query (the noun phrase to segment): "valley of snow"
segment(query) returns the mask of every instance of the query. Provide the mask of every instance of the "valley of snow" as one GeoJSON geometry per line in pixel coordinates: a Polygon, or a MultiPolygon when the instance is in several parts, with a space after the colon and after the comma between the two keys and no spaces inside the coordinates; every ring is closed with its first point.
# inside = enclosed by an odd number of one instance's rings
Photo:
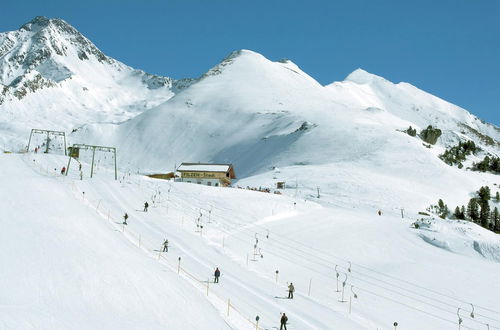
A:
{"type": "Polygon", "coordinates": [[[10,329],[256,329],[256,315],[261,329],[279,328],[280,311],[289,315],[289,329],[393,329],[396,321],[399,329],[457,329],[460,316],[462,329],[500,329],[500,236],[468,221],[444,220],[418,214],[442,198],[451,210],[466,203],[481,186],[490,186],[493,196],[499,189],[498,175],[466,169],[487,154],[500,156],[500,129],[445,101],[406,83],[395,84],[358,68],[342,82],[322,86],[289,60],[273,62],[250,50],[236,51],[197,79],[174,80],[133,69],[102,54],[89,40],[64,21],[38,17],[15,31],[0,34],[0,152],[0,239],[2,243],[0,287],[2,291],[0,327],[10,329]],[[89,178],[91,153],[81,151],[82,181],[74,160],[66,177],[58,172],[68,162],[61,139],[52,137],[50,154],[33,153],[33,147],[45,145],[44,135],[34,135],[26,152],[30,130],[34,128],[65,131],[68,145],[82,143],[116,147],[119,173],[115,182],[109,155],[96,153],[96,176],[89,178]],[[230,189],[147,178],[144,174],[172,172],[183,162],[233,163],[237,178],[230,189]],[[438,156],[460,141],[473,140],[483,151],[468,157],[463,169],[445,164],[438,156]],[[421,139],[404,133],[409,126],[421,130],[431,125],[443,131],[436,145],[425,146],[421,139]],[[286,182],[281,195],[243,189],[248,186],[275,189],[277,182],[286,182]],[[216,266],[223,271],[220,284],[208,283],[216,266]],[[293,282],[297,290],[294,300],[286,299],[288,282],[293,282]],[[170,241],[169,253],[158,254],[165,237],[170,241]],[[124,212],[130,216],[127,227],[121,224],[124,212]],[[151,205],[148,213],[141,211],[144,201],[151,205]],[[419,230],[411,225],[418,220],[419,230]]]}

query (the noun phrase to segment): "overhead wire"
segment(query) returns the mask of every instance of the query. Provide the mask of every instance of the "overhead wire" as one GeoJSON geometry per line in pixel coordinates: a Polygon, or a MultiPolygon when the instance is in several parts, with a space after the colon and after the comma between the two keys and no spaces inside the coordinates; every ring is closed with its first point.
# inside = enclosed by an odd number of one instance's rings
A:
{"type": "MultiPolygon", "coordinates": [[[[233,233],[218,229],[229,235],[231,235],[236,238],[234,235],[240,233],[255,238],[252,234],[244,232],[252,229],[249,227],[258,227],[262,230],[268,230],[257,224],[250,224],[238,222],[219,214],[217,217],[222,218],[227,223],[231,223],[238,231],[237,233],[233,233]]],[[[366,274],[360,273],[361,275],[411,293],[453,308],[457,308],[457,306],[448,303],[416,292],[400,286],[395,285],[366,274]]],[[[389,277],[408,284],[425,289],[430,292],[439,295],[465,303],[470,304],[456,298],[438,292],[395,277],[391,275],[385,274],[356,263],[350,263],[352,264],[376,273],[380,275],[389,277]]],[[[330,261],[310,252],[298,249],[296,245],[294,246],[275,240],[279,244],[281,244],[288,248],[292,248],[297,251],[308,256],[308,262],[311,262],[310,257],[316,258],[329,264],[326,264],[316,262],[316,264],[327,268],[331,267],[330,261]]],[[[448,313],[455,313],[418,299],[370,282],[357,277],[355,278],[370,284],[400,295],[420,302],[448,313]]],[[[320,253],[330,255],[326,252],[303,245],[302,243],[279,234],[273,232],[273,236],[277,236],[282,237],[297,244],[320,253]]],[[[200,207],[195,207],[181,199],[195,214],[197,210],[201,210],[210,211],[200,207]]],[[[284,258],[282,254],[276,254],[269,251],[266,252],[291,262],[296,262],[288,258],[284,258]]],[[[480,314],[476,312],[477,315],[499,323],[499,321],[488,316],[480,314]]],[[[331,255],[330,256],[346,262],[351,262],[348,260],[337,256],[331,255]]],[[[316,273],[327,277],[329,276],[321,271],[315,270],[316,273]]],[[[488,310],[490,309],[477,305],[473,306],[484,310],[488,310]]],[[[212,207],[210,212],[219,209],[216,207],[212,207]]],[[[470,320],[483,324],[485,324],[473,319],[470,320]]],[[[187,207],[183,207],[182,210],[185,211],[187,207]]],[[[468,311],[464,307],[463,311],[468,311]]],[[[343,266],[339,266],[342,268],[347,269],[343,266]]],[[[356,277],[351,275],[352,279],[356,277]]],[[[214,220],[216,216],[214,212],[214,220]]],[[[241,241],[245,240],[239,239],[241,241]]]]}

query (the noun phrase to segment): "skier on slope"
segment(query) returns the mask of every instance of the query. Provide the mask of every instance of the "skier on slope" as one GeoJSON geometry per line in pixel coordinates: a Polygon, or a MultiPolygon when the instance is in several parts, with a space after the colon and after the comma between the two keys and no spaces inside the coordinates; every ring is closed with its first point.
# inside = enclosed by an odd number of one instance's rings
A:
{"type": "Polygon", "coordinates": [[[63,166],[61,170],[61,175],[64,175],[66,170],[65,166],[64,168],[63,166]]]}
{"type": "Polygon", "coordinates": [[[377,212],[380,217],[382,215],[382,211],[381,210],[377,210],[379,211],[377,212]]]}
{"type": "Polygon", "coordinates": [[[220,271],[217,266],[216,269],[214,273],[214,283],[219,283],[220,271]]]}
{"type": "Polygon", "coordinates": [[[285,313],[282,313],[280,321],[280,330],[287,330],[286,324],[288,320],[288,318],[285,313]]]}
{"type": "Polygon", "coordinates": [[[144,203],[144,212],[147,212],[148,210],[149,205],[147,201],[144,203]]]}
{"type": "Polygon", "coordinates": [[[168,252],[168,239],[165,239],[164,243],[163,244],[163,251],[161,252],[168,252]]]}
{"type": "Polygon", "coordinates": [[[293,294],[295,290],[294,285],[293,287],[293,283],[290,283],[289,287],[288,285],[288,297],[289,299],[293,299],[293,294]]]}
{"type": "Polygon", "coordinates": [[[123,217],[124,219],[123,224],[126,225],[127,225],[127,221],[128,217],[129,217],[127,213],[125,213],[123,217]]]}

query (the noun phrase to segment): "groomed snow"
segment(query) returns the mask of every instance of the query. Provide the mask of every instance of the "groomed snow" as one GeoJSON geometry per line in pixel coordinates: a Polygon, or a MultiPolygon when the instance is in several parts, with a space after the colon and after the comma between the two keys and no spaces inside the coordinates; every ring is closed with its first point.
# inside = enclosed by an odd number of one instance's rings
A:
{"type": "MultiPolygon", "coordinates": [[[[386,208],[380,217],[371,206],[348,204],[323,196],[319,199],[303,199],[301,189],[284,189],[285,196],[232,188],[220,188],[150,179],[125,173],[119,175],[121,181],[114,181],[112,172],[101,168],[94,177],[80,180],[77,171],[70,169],[68,177],[62,177],[57,170],[67,163],[67,157],[40,154],[0,155],[3,245],[0,258],[8,267],[3,268],[2,290],[9,298],[3,302],[4,324],[12,328],[183,328],[187,324],[196,329],[255,328],[249,321],[260,315],[260,328],[269,329],[278,326],[279,312],[286,312],[290,320],[290,329],[388,329],[396,320],[402,329],[456,329],[456,310],[462,308],[463,328],[475,329],[488,323],[491,329],[500,328],[499,315],[495,310],[500,284],[496,279],[500,264],[471,248],[466,254],[435,243],[445,236],[449,247],[465,241],[461,235],[446,235],[447,231],[459,232],[465,223],[440,220],[418,231],[410,226],[417,216],[415,210],[408,208],[402,220],[399,210],[386,208]],[[222,276],[219,284],[209,284],[209,293],[206,297],[206,280],[211,281],[214,268],[220,267],[222,276]],[[293,281],[297,291],[294,300],[286,299],[286,284],[293,281]],[[169,251],[158,261],[158,252],[165,238],[169,238],[169,251]],[[343,303],[337,288],[335,268],[339,273],[339,290],[346,281],[343,303]],[[123,229],[121,215],[129,213],[128,225],[123,229]],[[474,304],[476,318],[467,317],[471,310],[470,302],[474,304]],[[177,275],[178,257],[181,257],[182,275],[177,275]],[[149,212],[142,211],[144,200],[150,203],[149,212]],[[231,304],[230,316],[226,318],[228,298],[231,304]]],[[[475,245],[489,246],[490,254],[499,255],[500,239],[476,225],[467,223],[467,235],[474,238],[475,245]]],[[[83,162],[83,172],[88,173],[89,165],[83,162]]]]}

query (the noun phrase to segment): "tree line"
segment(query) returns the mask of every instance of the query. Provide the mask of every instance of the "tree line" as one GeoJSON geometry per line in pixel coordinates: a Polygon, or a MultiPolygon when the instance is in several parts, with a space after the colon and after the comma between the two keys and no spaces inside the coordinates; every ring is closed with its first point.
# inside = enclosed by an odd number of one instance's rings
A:
{"type": "MultiPolygon", "coordinates": [[[[491,211],[490,202],[492,198],[490,188],[487,186],[483,186],[476,192],[476,196],[471,198],[466,206],[464,205],[456,207],[453,214],[454,218],[462,220],[469,220],[487,229],[494,231],[500,231],[500,217],[498,207],[495,206],[491,211]]],[[[437,206],[433,207],[441,218],[446,218],[449,214],[447,205],[440,199],[437,206]]],[[[494,202],[499,203],[500,201],[500,193],[497,191],[494,198],[494,202]]]]}

